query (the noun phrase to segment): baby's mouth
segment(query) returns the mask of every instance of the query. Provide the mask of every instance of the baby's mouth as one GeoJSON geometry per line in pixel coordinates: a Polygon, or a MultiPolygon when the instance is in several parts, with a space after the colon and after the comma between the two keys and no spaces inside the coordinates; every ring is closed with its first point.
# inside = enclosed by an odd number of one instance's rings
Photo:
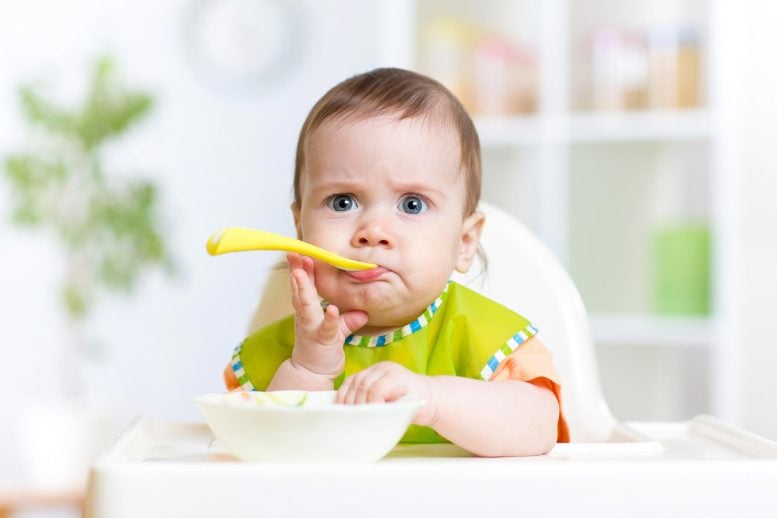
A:
{"type": "Polygon", "coordinates": [[[359,282],[368,282],[376,280],[391,270],[381,266],[376,266],[378,267],[367,270],[355,271],[350,271],[344,272],[350,277],[359,282]]]}

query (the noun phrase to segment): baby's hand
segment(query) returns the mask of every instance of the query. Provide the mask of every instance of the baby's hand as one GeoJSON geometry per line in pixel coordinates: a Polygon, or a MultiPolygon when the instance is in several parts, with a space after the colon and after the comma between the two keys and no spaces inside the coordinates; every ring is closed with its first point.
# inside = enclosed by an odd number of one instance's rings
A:
{"type": "Polygon", "coordinates": [[[291,273],[290,278],[292,294],[292,303],[295,313],[294,325],[295,333],[295,346],[292,353],[291,361],[294,366],[303,368],[313,373],[333,379],[343,371],[345,363],[343,345],[345,338],[355,330],[365,325],[369,317],[362,311],[350,311],[340,316],[338,307],[330,304],[323,312],[315,285],[315,268],[313,259],[295,254],[288,254],[287,259],[291,273]]]}
{"type": "Polygon", "coordinates": [[[347,378],[337,392],[336,402],[346,404],[355,404],[375,402],[387,402],[394,401],[406,395],[412,395],[424,400],[426,404],[420,409],[413,420],[413,424],[428,425],[433,423],[436,417],[437,396],[433,377],[417,374],[394,362],[384,361],[375,364],[347,378]]]}

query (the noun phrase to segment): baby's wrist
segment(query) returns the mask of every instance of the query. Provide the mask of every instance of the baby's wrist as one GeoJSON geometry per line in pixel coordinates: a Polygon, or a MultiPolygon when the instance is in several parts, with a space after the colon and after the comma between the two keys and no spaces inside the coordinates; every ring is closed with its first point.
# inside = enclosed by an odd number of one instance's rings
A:
{"type": "Polygon", "coordinates": [[[426,404],[423,409],[423,422],[418,424],[435,428],[439,418],[438,412],[439,410],[439,402],[440,386],[439,379],[434,376],[424,376],[427,386],[426,396],[424,397],[426,404]]]}
{"type": "Polygon", "coordinates": [[[310,365],[302,359],[297,358],[292,354],[291,358],[289,358],[289,364],[296,372],[305,377],[324,380],[331,384],[342,372],[344,369],[344,365],[338,366],[338,368],[332,369],[323,369],[314,367],[310,365]]]}
{"type": "Polygon", "coordinates": [[[304,390],[317,391],[332,390],[334,385],[333,380],[311,371],[300,365],[295,364],[290,357],[283,362],[276,372],[266,390],[304,390]]]}

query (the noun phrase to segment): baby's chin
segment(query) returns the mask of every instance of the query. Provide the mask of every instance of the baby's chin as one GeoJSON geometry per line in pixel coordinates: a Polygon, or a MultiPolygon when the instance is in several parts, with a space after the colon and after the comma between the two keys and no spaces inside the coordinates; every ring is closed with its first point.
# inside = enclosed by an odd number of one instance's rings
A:
{"type": "Polygon", "coordinates": [[[380,314],[376,319],[368,313],[369,318],[366,324],[361,329],[353,331],[357,334],[362,335],[379,335],[389,333],[406,325],[416,319],[419,315],[392,315],[380,314]]]}
{"type": "Polygon", "coordinates": [[[402,283],[378,281],[360,284],[340,283],[318,286],[319,294],[329,303],[337,306],[341,313],[356,310],[364,311],[368,314],[369,320],[367,326],[382,327],[401,327],[417,318],[439,294],[422,294],[412,290],[402,283]]]}
{"type": "Polygon", "coordinates": [[[368,320],[360,334],[365,334],[365,331],[371,331],[367,334],[382,334],[391,330],[403,327],[420,316],[426,308],[426,306],[416,308],[414,303],[403,301],[399,303],[389,303],[385,301],[378,302],[357,304],[348,304],[338,305],[341,314],[349,311],[353,311],[357,310],[366,312],[368,316],[368,320]]]}
{"type": "Polygon", "coordinates": [[[406,295],[400,292],[396,287],[384,282],[373,282],[361,284],[333,283],[328,286],[317,286],[320,295],[329,303],[337,305],[341,311],[356,310],[361,310],[369,312],[386,310],[394,306],[402,304],[406,295]]]}

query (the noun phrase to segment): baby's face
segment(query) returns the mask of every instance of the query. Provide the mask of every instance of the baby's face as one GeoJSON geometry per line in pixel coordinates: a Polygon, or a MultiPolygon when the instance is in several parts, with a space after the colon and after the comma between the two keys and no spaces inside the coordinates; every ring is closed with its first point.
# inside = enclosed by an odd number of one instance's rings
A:
{"type": "Polygon", "coordinates": [[[350,258],[378,264],[378,268],[364,272],[347,272],[316,262],[316,284],[319,294],[343,312],[354,309],[365,310],[369,316],[368,324],[360,332],[367,333],[404,325],[416,318],[441,292],[454,269],[466,271],[472,262],[483,218],[479,213],[464,218],[465,178],[460,168],[460,146],[455,129],[417,118],[398,121],[394,116],[382,116],[356,121],[328,121],[311,134],[306,145],[306,163],[300,185],[301,205],[293,207],[298,231],[302,239],[350,258]]]}

